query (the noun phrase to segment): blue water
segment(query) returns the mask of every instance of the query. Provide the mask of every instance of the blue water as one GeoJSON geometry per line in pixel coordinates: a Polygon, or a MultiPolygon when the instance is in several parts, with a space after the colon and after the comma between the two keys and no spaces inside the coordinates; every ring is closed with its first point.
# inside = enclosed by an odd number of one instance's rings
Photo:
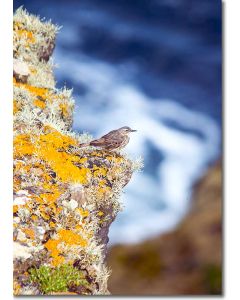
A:
{"type": "Polygon", "coordinates": [[[145,166],[143,172],[135,174],[125,190],[122,200],[125,207],[111,227],[110,236],[110,243],[125,242],[136,242],[174,227],[189,209],[192,185],[206,169],[221,153],[221,2],[212,0],[193,1],[189,0],[122,0],[40,1],[14,1],[15,8],[23,5],[28,11],[41,16],[63,26],[57,39],[54,60],[59,66],[55,71],[58,87],[66,86],[73,89],[73,93],[77,106],[74,121],[74,129],[80,132],[89,132],[96,138],[112,129],[127,125],[139,130],[132,138],[125,151],[135,158],[140,155],[144,158],[145,166]]]}

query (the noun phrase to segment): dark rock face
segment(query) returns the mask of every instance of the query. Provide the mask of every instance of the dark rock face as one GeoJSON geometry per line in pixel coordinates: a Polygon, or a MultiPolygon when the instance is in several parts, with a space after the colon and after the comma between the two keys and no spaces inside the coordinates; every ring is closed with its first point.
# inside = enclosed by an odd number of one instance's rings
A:
{"type": "Polygon", "coordinates": [[[222,294],[222,201],[221,197],[222,193],[222,169],[220,161],[211,167],[202,179],[194,186],[192,198],[192,206],[189,212],[185,218],[174,231],[138,244],[125,246],[119,245],[112,247],[109,251],[107,261],[112,270],[112,274],[109,281],[109,290],[114,295],[206,295],[210,294],[217,295],[222,294]]]}

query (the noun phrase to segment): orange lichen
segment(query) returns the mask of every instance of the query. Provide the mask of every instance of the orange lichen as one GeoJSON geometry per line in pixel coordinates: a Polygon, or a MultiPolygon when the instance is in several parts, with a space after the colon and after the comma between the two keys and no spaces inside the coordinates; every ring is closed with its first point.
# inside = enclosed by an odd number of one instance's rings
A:
{"type": "Polygon", "coordinates": [[[49,239],[44,245],[48,250],[49,251],[52,258],[52,264],[53,266],[57,266],[65,261],[63,254],[59,248],[60,243],[64,243],[68,246],[79,246],[84,247],[87,245],[87,241],[81,236],[80,235],[73,232],[74,231],[64,229],[60,229],[58,232],[58,238],[56,239],[49,239]]]}
{"type": "Polygon", "coordinates": [[[65,103],[61,103],[60,102],[59,107],[63,115],[64,118],[65,116],[65,118],[69,116],[70,109],[69,108],[69,104],[65,103]]]}
{"type": "Polygon", "coordinates": [[[14,175],[13,182],[13,188],[14,192],[16,192],[21,189],[21,181],[19,177],[15,176],[14,175]]]}
{"type": "Polygon", "coordinates": [[[106,158],[108,161],[113,163],[119,165],[124,162],[124,158],[120,156],[117,156],[117,157],[113,155],[114,156],[108,156],[110,155],[106,156],[106,158]]]}
{"type": "Polygon", "coordinates": [[[13,284],[13,292],[14,296],[20,295],[21,287],[21,286],[18,282],[14,281],[13,284]]]}
{"type": "Polygon", "coordinates": [[[44,245],[51,253],[52,256],[56,256],[60,254],[60,252],[57,248],[58,244],[59,244],[59,240],[57,240],[49,239],[44,245]]]}
{"type": "Polygon", "coordinates": [[[83,163],[87,162],[88,158],[86,157],[81,157],[83,158],[79,158],[78,162],[82,164],[85,164],[83,163]]]}
{"type": "Polygon", "coordinates": [[[37,87],[27,84],[19,82],[18,83],[14,77],[13,78],[13,82],[14,86],[19,87],[20,87],[27,90],[32,94],[38,97],[42,97],[40,98],[44,100],[50,95],[50,90],[46,88],[43,88],[37,87]]]}
{"type": "MultiPolygon", "coordinates": [[[[46,162],[56,174],[61,181],[66,182],[74,182],[83,184],[87,184],[87,179],[91,172],[86,168],[81,168],[76,166],[73,162],[77,162],[80,158],[70,153],[66,152],[70,146],[76,146],[77,142],[74,138],[63,135],[56,130],[52,132],[38,136],[24,134],[20,134],[15,137],[14,142],[14,152],[15,158],[23,157],[26,155],[35,155],[41,160],[46,162]]],[[[52,198],[51,194],[47,197],[52,198]]],[[[52,189],[52,185],[50,188],[52,189]]]]}
{"type": "Polygon", "coordinates": [[[46,221],[48,221],[50,218],[49,214],[44,211],[46,210],[39,208],[38,208],[40,212],[41,217],[46,221]]]}
{"type": "Polygon", "coordinates": [[[75,230],[77,230],[80,231],[78,230],[82,231],[83,230],[83,226],[79,224],[75,226],[75,230]]]}
{"type": "Polygon", "coordinates": [[[60,179],[64,182],[75,182],[84,184],[87,183],[87,177],[89,173],[89,170],[85,168],[80,168],[74,165],[73,162],[78,160],[78,157],[66,152],[62,151],[63,149],[67,149],[71,146],[77,146],[77,141],[71,137],[65,136],[60,133],[56,131],[43,135],[41,135],[39,139],[39,146],[38,155],[44,160],[48,162],[48,163],[60,179]]]}
{"type": "Polygon", "coordinates": [[[47,248],[51,255],[52,259],[52,265],[55,267],[64,262],[65,261],[64,257],[60,255],[60,250],[58,248],[59,242],[60,244],[59,240],[56,240],[50,239],[43,245],[47,248]]]}
{"type": "Polygon", "coordinates": [[[24,24],[23,26],[23,23],[19,22],[15,22],[14,20],[13,25],[13,27],[14,31],[18,30],[22,28],[23,28],[24,24]]]}
{"type": "Polygon", "coordinates": [[[33,43],[36,41],[36,40],[32,32],[25,29],[17,29],[19,30],[15,30],[15,31],[20,38],[24,38],[28,41],[26,42],[33,43]]]}
{"type": "Polygon", "coordinates": [[[106,185],[106,180],[99,180],[98,185],[101,186],[101,187],[106,185]]]}
{"type": "Polygon", "coordinates": [[[21,230],[26,234],[26,236],[33,240],[35,236],[35,233],[33,229],[25,228],[21,230]]]}
{"type": "Polygon", "coordinates": [[[58,233],[60,240],[64,242],[68,245],[81,245],[79,246],[85,247],[87,245],[87,241],[80,236],[80,235],[75,233],[70,230],[62,229],[60,229],[58,233]]]}
{"type": "Polygon", "coordinates": [[[35,99],[37,100],[33,100],[35,101],[33,102],[35,106],[40,107],[38,108],[44,109],[46,107],[46,103],[41,100],[35,99]]]}
{"type": "Polygon", "coordinates": [[[61,134],[61,133],[54,129],[49,126],[46,126],[45,129],[50,131],[51,132],[46,132],[46,134],[40,136],[40,141],[44,143],[44,142],[48,142],[54,145],[57,149],[65,147],[74,146],[78,145],[77,144],[77,141],[73,138],[69,136],[61,134]]]}
{"type": "Polygon", "coordinates": [[[43,147],[41,150],[41,156],[44,160],[48,161],[49,164],[56,173],[60,180],[64,181],[65,182],[71,182],[80,183],[84,184],[87,183],[87,175],[89,174],[89,170],[85,168],[79,168],[74,165],[73,164],[71,160],[71,155],[68,154],[64,152],[58,152],[55,148],[50,146],[50,147],[44,149],[43,147]]]}
{"type": "Polygon", "coordinates": [[[38,219],[38,217],[36,215],[32,215],[31,218],[33,221],[37,221],[38,219]]]}
{"type": "Polygon", "coordinates": [[[88,210],[84,210],[81,208],[77,208],[76,211],[83,217],[88,217],[89,215],[89,211],[88,210]]]}
{"type": "MultiPolygon", "coordinates": [[[[42,161],[46,162],[49,167],[55,172],[58,179],[63,182],[68,182],[86,184],[90,179],[93,176],[100,179],[106,177],[108,173],[107,169],[103,167],[100,168],[94,165],[92,170],[82,165],[87,161],[87,158],[82,158],[73,154],[68,151],[70,147],[78,145],[78,142],[72,137],[66,136],[57,131],[52,128],[46,127],[45,133],[38,136],[31,135],[31,140],[29,135],[24,134],[16,136],[14,141],[15,151],[15,157],[23,157],[26,155],[34,155],[42,161]]],[[[44,173],[41,177],[40,182],[42,187],[51,191],[55,187],[52,185],[48,185],[49,180],[51,180],[50,176],[44,173]],[[46,183],[44,185],[43,179],[46,183]]],[[[106,180],[102,179],[98,182],[99,187],[98,192],[103,195],[109,188],[106,184],[106,180]]],[[[43,198],[48,198],[48,201],[54,201],[59,197],[60,193],[57,189],[50,194],[42,195],[43,198]]]]}
{"type": "Polygon", "coordinates": [[[97,190],[98,194],[98,198],[99,196],[100,198],[106,196],[106,194],[108,194],[111,189],[110,187],[106,186],[102,187],[99,187],[97,190]]]}
{"type": "Polygon", "coordinates": [[[31,141],[30,140],[30,136],[26,134],[18,134],[14,139],[14,151],[15,157],[22,157],[26,155],[32,155],[35,149],[35,148],[31,141]]]}
{"type": "Polygon", "coordinates": [[[46,193],[40,194],[40,196],[44,201],[45,203],[49,203],[49,207],[50,207],[50,203],[52,203],[56,201],[56,199],[58,199],[61,193],[60,192],[57,188],[56,190],[55,190],[50,193],[46,193]]]}
{"type": "Polygon", "coordinates": [[[14,166],[14,171],[16,172],[21,171],[24,167],[25,165],[23,161],[17,161],[14,166]]]}
{"type": "Polygon", "coordinates": [[[62,212],[63,208],[64,207],[56,207],[56,213],[59,214],[62,212]]]}
{"type": "Polygon", "coordinates": [[[99,168],[95,166],[94,165],[95,169],[94,172],[94,176],[103,176],[103,177],[107,175],[107,169],[105,168],[99,168]]]}
{"type": "Polygon", "coordinates": [[[13,213],[17,213],[19,208],[18,205],[13,205],[13,213]]]}
{"type": "Polygon", "coordinates": [[[19,111],[20,107],[19,103],[15,100],[13,100],[13,114],[15,114],[19,111]]]}
{"type": "Polygon", "coordinates": [[[54,222],[51,221],[49,224],[50,228],[54,228],[56,226],[54,222]]]}
{"type": "Polygon", "coordinates": [[[65,258],[63,256],[59,256],[59,255],[55,257],[54,258],[52,262],[52,266],[55,267],[59,266],[59,265],[64,263],[65,262],[65,258]]]}

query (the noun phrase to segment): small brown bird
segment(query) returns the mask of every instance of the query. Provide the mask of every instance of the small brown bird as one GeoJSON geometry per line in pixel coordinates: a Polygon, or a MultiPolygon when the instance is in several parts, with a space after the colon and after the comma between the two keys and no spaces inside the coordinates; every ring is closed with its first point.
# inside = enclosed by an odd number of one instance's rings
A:
{"type": "Polygon", "coordinates": [[[128,143],[130,139],[129,134],[130,132],[134,132],[138,130],[132,130],[129,126],[125,126],[118,129],[111,131],[105,135],[98,139],[92,141],[88,143],[81,144],[79,145],[80,147],[91,146],[99,147],[103,149],[111,151],[114,150],[119,150],[125,147],[128,143]]]}

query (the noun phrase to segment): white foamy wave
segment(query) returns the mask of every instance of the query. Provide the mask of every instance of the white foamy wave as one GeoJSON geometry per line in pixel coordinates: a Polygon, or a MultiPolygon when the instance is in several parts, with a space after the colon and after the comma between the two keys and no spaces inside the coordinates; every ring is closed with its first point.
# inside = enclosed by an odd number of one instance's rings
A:
{"type": "Polygon", "coordinates": [[[133,81],[127,81],[124,75],[119,67],[87,58],[80,53],[73,56],[67,56],[61,48],[57,48],[55,54],[55,60],[61,63],[61,69],[57,70],[57,77],[67,76],[74,85],[84,86],[85,92],[81,97],[74,95],[77,105],[74,123],[74,128],[80,131],[88,131],[98,137],[112,129],[127,125],[139,131],[133,135],[125,151],[136,157],[142,155],[146,162],[155,161],[151,168],[148,163],[142,173],[135,174],[125,190],[122,200],[125,207],[124,211],[120,213],[110,229],[110,243],[125,242],[136,242],[172,228],[177,224],[188,210],[192,184],[204,171],[208,163],[217,157],[220,140],[220,130],[213,119],[205,115],[187,108],[171,99],[151,99],[142,93],[133,81]],[[160,154],[161,158],[153,156],[151,149],[160,154]],[[166,120],[174,122],[175,126],[167,125],[166,120]]]}

